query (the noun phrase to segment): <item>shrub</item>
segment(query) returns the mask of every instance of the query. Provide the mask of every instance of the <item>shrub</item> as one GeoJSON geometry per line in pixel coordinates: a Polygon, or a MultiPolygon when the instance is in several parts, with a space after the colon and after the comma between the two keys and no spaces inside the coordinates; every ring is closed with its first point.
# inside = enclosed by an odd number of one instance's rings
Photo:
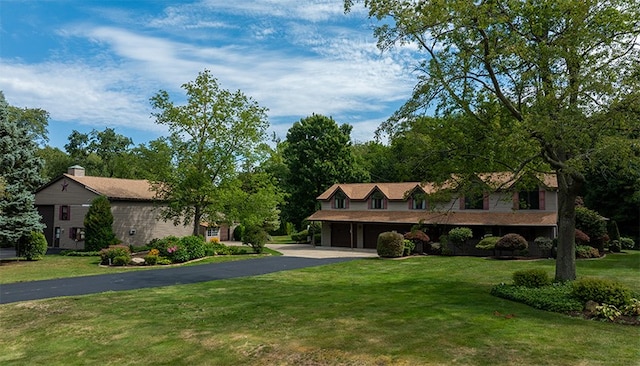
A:
{"type": "Polygon", "coordinates": [[[113,258],[112,265],[117,266],[125,266],[130,263],[131,257],[129,256],[121,255],[123,256],[117,256],[113,258]]]}
{"type": "Polygon", "coordinates": [[[462,249],[467,240],[471,239],[473,236],[472,229],[465,227],[459,227],[450,230],[448,234],[448,241],[455,245],[458,249],[462,249]]]}
{"type": "Polygon", "coordinates": [[[576,248],[576,258],[584,259],[591,258],[599,258],[600,254],[598,249],[587,245],[577,245],[576,248]]]}
{"type": "Polygon", "coordinates": [[[96,256],[100,256],[100,252],[98,251],[62,251],[59,255],[66,256],[85,257],[96,256]]]}
{"type": "Polygon", "coordinates": [[[42,259],[46,253],[47,249],[47,242],[45,237],[42,232],[33,231],[20,240],[22,244],[18,246],[18,251],[17,255],[25,258],[29,261],[36,261],[42,259]]]}
{"type": "Polygon", "coordinates": [[[246,248],[241,247],[237,246],[230,246],[228,247],[227,247],[229,256],[230,255],[243,255],[247,254],[247,252],[246,248]]]}
{"type": "Polygon", "coordinates": [[[233,235],[232,234],[234,241],[241,241],[243,236],[244,231],[244,227],[245,226],[239,225],[234,228],[233,235]]]}
{"type": "Polygon", "coordinates": [[[619,240],[612,240],[609,244],[609,251],[615,253],[619,253],[621,250],[621,244],[619,240]]]}
{"type": "Polygon", "coordinates": [[[205,250],[206,254],[210,256],[215,255],[228,255],[230,254],[229,247],[222,243],[207,243],[209,244],[205,246],[205,250]]]}
{"type": "Polygon", "coordinates": [[[403,235],[396,232],[384,232],[379,235],[377,241],[377,254],[381,257],[387,257],[391,258],[402,257],[404,250],[404,239],[403,235]]]}
{"type": "Polygon", "coordinates": [[[205,256],[205,242],[203,238],[199,236],[187,236],[180,239],[180,246],[184,248],[188,252],[189,260],[201,258],[205,256]]]}
{"type": "Polygon", "coordinates": [[[521,270],[513,273],[513,280],[515,286],[522,286],[530,288],[537,288],[549,285],[552,283],[551,279],[543,269],[539,269],[535,269],[521,270]]]}
{"type": "Polygon", "coordinates": [[[251,246],[255,253],[262,253],[265,245],[269,239],[268,233],[262,227],[258,226],[248,226],[245,230],[242,240],[242,244],[251,246]]]}
{"type": "Polygon", "coordinates": [[[299,243],[305,243],[308,241],[308,237],[309,235],[308,230],[304,230],[299,232],[291,234],[291,239],[296,242],[299,243]]]}
{"type": "Polygon", "coordinates": [[[497,242],[502,237],[487,236],[482,239],[475,247],[478,249],[485,250],[494,250],[497,242]]]}
{"type": "Polygon", "coordinates": [[[544,237],[540,236],[542,237],[537,237],[534,241],[534,242],[542,253],[549,254],[551,253],[551,250],[553,246],[553,240],[547,237],[544,237]]]}
{"type": "Polygon", "coordinates": [[[314,244],[317,246],[321,245],[322,237],[321,233],[315,233],[314,236],[313,241],[314,239],[314,244]]]}
{"type": "Polygon", "coordinates": [[[603,304],[604,305],[596,306],[596,315],[599,317],[605,318],[611,320],[609,321],[614,321],[623,314],[622,313],[622,312],[613,305],[603,304]]]}
{"type": "Polygon", "coordinates": [[[640,316],[640,300],[636,299],[637,298],[632,298],[629,304],[622,308],[623,314],[629,316],[640,316]]]}
{"type": "Polygon", "coordinates": [[[156,249],[159,251],[159,255],[165,257],[170,257],[171,255],[167,249],[177,247],[180,241],[179,237],[173,236],[169,236],[159,239],[154,239],[149,242],[148,247],[152,249],[156,249]]]}
{"type": "Polygon", "coordinates": [[[585,233],[582,231],[578,229],[576,229],[575,232],[575,241],[577,245],[582,245],[586,244],[590,241],[590,237],[585,233]]]}
{"type": "Polygon", "coordinates": [[[583,309],[584,304],[570,295],[572,290],[571,283],[555,283],[551,285],[535,288],[502,284],[493,287],[491,291],[492,295],[502,298],[523,303],[535,308],[548,311],[564,313],[579,311],[583,309]]]}
{"type": "Polygon", "coordinates": [[[427,234],[420,230],[414,230],[403,235],[405,239],[413,241],[414,243],[419,242],[425,244],[429,242],[430,238],[427,234]]]}
{"type": "Polygon", "coordinates": [[[525,238],[518,234],[511,233],[505,235],[497,241],[495,245],[495,249],[512,251],[519,250],[523,250],[528,248],[528,243],[525,238]]]}
{"type": "Polygon", "coordinates": [[[106,248],[110,245],[115,244],[117,240],[113,231],[113,216],[111,211],[110,202],[106,196],[97,196],[92,202],[84,218],[85,236],[85,249],[95,251],[106,248]]]}
{"type": "Polygon", "coordinates": [[[411,254],[415,248],[415,246],[416,246],[414,242],[410,240],[404,239],[403,242],[404,243],[403,256],[407,256],[411,254]]]}
{"type": "Polygon", "coordinates": [[[635,247],[635,243],[633,239],[631,238],[625,237],[621,237],[619,240],[621,249],[632,249],[635,247]]]}
{"type": "Polygon", "coordinates": [[[144,257],[145,263],[145,264],[150,265],[156,265],[158,262],[159,257],[156,255],[148,254],[148,255],[144,257]]]}
{"type": "Polygon", "coordinates": [[[576,220],[575,222],[576,228],[585,233],[590,239],[591,245],[598,248],[600,251],[604,251],[604,246],[607,236],[607,223],[605,219],[596,212],[585,207],[579,207],[581,206],[575,208],[576,220]]]}
{"type": "Polygon", "coordinates": [[[209,239],[209,242],[215,244],[220,243],[220,239],[217,237],[213,237],[209,239]]]}
{"type": "Polygon", "coordinates": [[[167,258],[163,258],[161,257],[159,258],[158,259],[157,264],[162,265],[168,265],[172,264],[171,260],[167,258]]]}
{"type": "Polygon", "coordinates": [[[590,300],[602,304],[615,305],[613,306],[619,307],[623,306],[631,302],[632,294],[629,288],[618,282],[610,280],[595,278],[583,278],[573,282],[572,286],[572,296],[585,303],[590,300]]]}
{"type": "Polygon", "coordinates": [[[106,265],[110,264],[115,265],[115,257],[122,257],[127,258],[126,262],[124,265],[128,264],[131,259],[131,255],[129,247],[124,245],[112,245],[107,248],[102,249],[100,252],[101,260],[101,264],[106,265]]]}
{"type": "Polygon", "coordinates": [[[431,244],[427,244],[429,249],[428,253],[438,255],[442,254],[442,248],[441,243],[429,243],[431,244]]]}

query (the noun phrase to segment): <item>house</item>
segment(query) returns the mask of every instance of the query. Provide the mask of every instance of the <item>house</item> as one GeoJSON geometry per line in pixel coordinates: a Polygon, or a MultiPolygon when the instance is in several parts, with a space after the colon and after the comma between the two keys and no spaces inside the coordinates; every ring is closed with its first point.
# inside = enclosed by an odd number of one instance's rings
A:
{"type": "MultiPolygon", "coordinates": [[[[125,244],[144,245],[154,238],[161,238],[169,235],[182,236],[192,235],[191,226],[176,226],[170,221],[165,221],[159,218],[159,209],[162,203],[156,200],[156,196],[149,181],[141,180],[86,176],[84,168],[77,166],[71,166],[67,173],[56,178],[38,189],[35,194],[35,204],[45,226],[44,233],[50,247],[70,249],[84,249],[84,218],[93,200],[100,195],[106,196],[109,200],[114,219],[113,230],[117,238],[125,244]]],[[[226,226],[207,225],[201,227],[203,235],[210,235],[207,239],[214,236],[222,240],[229,240],[229,230],[226,226]]]]}
{"type": "Polygon", "coordinates": [[[361,248],[376,248],[378,234],[388,231],[408,232],[419,223],[432,239],[437,241],[440,236],[447,233],[451,228],[463,226],[471,228],[477,241],[487,234],[501,236],[507,233],[518,233],[531,242],[538,236],[555,238],[557,234],[557,178],[551,174],[542,174],[534,176],[515,176],[509,173],[490,173],[476,175],[463,181],[458,177],[453,177],[442,185],[418,182],[334,184],[317,198],[322,208],[307,219],[322,222],[322,246],[361,248]],[[529,183],[526,189],[517,188],[526,178],[529,183]],[[463,186],[477,188],[462,190],[463,186]]]}

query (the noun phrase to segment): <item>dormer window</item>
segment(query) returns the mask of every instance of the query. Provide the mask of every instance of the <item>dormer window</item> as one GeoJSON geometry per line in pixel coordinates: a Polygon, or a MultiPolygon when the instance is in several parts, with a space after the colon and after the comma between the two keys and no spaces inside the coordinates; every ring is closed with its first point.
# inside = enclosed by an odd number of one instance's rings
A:
{"type": "Polygon", "coordinates": [[[422,210],[426,209],[426,200],[423,194],[420,194],[416,193],[412,195],[411,200],[411,208],[415,210],[422,210]]]}
{"type": "Polygon", "coordinates": [[[334,195],[333,204],[333,208],[338,209],[343,209],[347,208],[347,200],[346,195],[342,192],[338,192],[334,195]]]}
{"type": "Polygon", "coordinates": [[[469,194],[464,196],[464,209],[480,209],[480,210],[484,208],[484,198],[483,194],[469,194]]]}
{"type": "Polygon", "coordinates": [[[370,208],[373,209],[384,209],[385,207],[385,198],[383,194],[379,192],[376,192],[372,194],[370,208]]]}
{"type": "Polygon", "coordinates": [[[519,209],[526,210],[540,210],[540,190],[534,190],[532,191],[519,191],[518,196],[519,209]]]}

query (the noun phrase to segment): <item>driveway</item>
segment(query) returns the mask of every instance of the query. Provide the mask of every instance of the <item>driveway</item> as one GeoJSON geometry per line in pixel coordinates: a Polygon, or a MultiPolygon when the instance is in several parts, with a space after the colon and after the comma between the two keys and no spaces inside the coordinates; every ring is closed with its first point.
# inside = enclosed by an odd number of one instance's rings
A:
{"type": "Polygon", "coordinates": [[[323,265],[376,256],[374,251],[350,250],[352,249],[319,248],[308,245],[269,245],[269,248],[282,252],[284,256],[274,256],[223,263],[215,263],[192,266],[185,266],[99,275],[6,284],[0,285],[0,304],[65,296],[75,296],[113,291],[119,291],[186,284],[266,274],[275,272],[323,265]]]}

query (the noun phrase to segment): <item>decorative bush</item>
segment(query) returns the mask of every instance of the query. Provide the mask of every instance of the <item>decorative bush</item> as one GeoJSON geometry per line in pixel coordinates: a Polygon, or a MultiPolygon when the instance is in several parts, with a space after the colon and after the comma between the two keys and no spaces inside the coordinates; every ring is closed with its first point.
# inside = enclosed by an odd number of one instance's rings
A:
{"type": "Polygon", "coordinates": [[[600,254],[598,249],[587,245],[577,245],[576,248],[576,258],[582,259],[595,258],[599,258],[600,254]]]}
{"type": "Polygon", "coordinates": [[[462,249],[467,240],[471,239],[473,236],[472,229],[465,227],[459,227],[450,230],[448,234],[448,241],[455,245],[457,248],[462,249]]]}
{"type": "Polygon", "coordinates": [[[564,313],[579,311],[583,310],[584,304],[570,295],[572,290],[571,283],[555,283],[551,285],[535,288],[502,284],[492,287],[491,294],[498,297],[523,303],[538,309],[555,312],[564,313]]]}
{"type": "Polygon", "coordinates": [[[209,239],[209,242],[215,244],[220,243],[220,239],[217,237],[213,237],[209,239]]]}
{"type": "Polygon", "coordinates": [[[244,226],[240,225],[236,226],[233,232],[233,237],[234,241],[241,241],[243,236],[244,230],[244,226]]]}
{"type": "Polygon", "coordinates": [[[612,240],[609,244],[609,250],[614,253],[618,253],[620,252],[622,247],[621,246],[620,240],[612,240]]]}
{"type": "Polygon", "coordinates": [[[169,248],[174,248],[178,246],[180,242],[180,238],[173,236],[168,236],[161,239],[157,239],[151,240],[148,246],[153,249],[157,249],[159,251],[159,255],[165,257],[171,257],[173,253],[169,253],[169,248]]]}
{"type": "Polygon", "coordinates": [[[542,269],[529,269],[527,270],[523,270],[517,271],[513,273],[513,280],[515,286],[522,286],[530,288],[536,288],[546,286],[551,284],[551,279],[548,275],[546,271],[542,269]]]}
{"type": "Polygon", "coordinates": [[[176,246],[168,248],[169,252],[169,256],[168,258],[174,263],[183,263],[189,261],[191,258],[189,251],[184,247],[182,246],[176,246]]]}
{"type": "Polygon", "coordinates": [[[485,250],[494,250],[497,242],[502,237],[488,236],[482,239],[475,247],[478,249],[485,250]]]}
{"type": "Polygon", "coordinates": [[[582,278],[573,282],[572,287],[572,296],[573,296],[584,303],[591,300],[600,304],[606,304],[621,307],[631,303],[632,293],[630,289],[624,285],[616,281],[597,278],[582,278]]]}
{"type": "Polygon", "coordinates": [[[423,244],[430,242],[430,238],[427,234],[420,230],[415,230],[404,234],[404,238],[408,240],[410,240],[415,243],[417,242],[421,242],[423,244]]]}
{"type": "Polygon", "coordinates": [[[145,264],[150,265],[156,265],[158,261],[159,258],[158,255],[155,255],[149,254],[144,257],[145,263],[145,264]]]}
{"type": "Polygon", "coordinates": [[[203,238],[199,236],[187,236],[180,239],[180,246],[184,248],[188,252],[189,258],[188,260],[191,260],[201,258],[205,256],[205,242],[203,238]]]}
{"type": "Polygon", "coordinates": [[[97,196],[92,202],[84,218],[85,236],[85,249],[92,251],[100,250],[116,243],[117,241],[112,227],[113,223],[113,216],[111,211],[110,202],[106,196],[97,196]]]}
{"type": "Polygon", "coordinates": [[[635,247],[635,243],[633,239],[631,238],[625,237],[621,237],[619,241],[620,241],[620,245],[622,249],[632,249],[635,247]]]}
{"type": "Polygon", "coordinates": [[[578,229],[576,229],[575,232],[575,241],[577,245],[584,245],[588,243],[589,243],[590,239],[589,236],[582,231],[578,229]]]}
{"type": "Polygon", "coordinates": [[[544,237],[540,236],[542,237],[537,237],[534,241],[534,242],[537,246],[541,252],[547,253],[551,253],[550,252],[553,246],[553,240],[547,237],[544,237]]]}
{"type": "Polygon", "coordinates": [[[205,251],[208,256],[217,255],[228,255],[230,254],[229,247],[222,243],[213,243],[209,242],[205,247],[205,251]]]}
{"type": "Polygon", "coordinates": [[[124,256],[118,256],[114,257],[112,261],[112,265],[117,266],[125,266],[129,264],[131,260],[131,258],[132,257],[123,255],[124,256]]]}
{"type": "Polygon", "coordinates": [[[32,232],[21,240],[16,254],[21,257],[25,257],[29,261],[36,261],[42,259],[46,253],[47,249],[47,242],[45,237],[43,233],[41,232],[32,231],[32,232]]]}
{"type": "Polygon", "coordinates": [[[403,256],[407,256],[411,254],[415,248],[415,246],[416,246],[414,242],[410,240],[404,239],[403,244],[404,242],[404,245],[403,256]]]}
{"type": "Polygon", "coordinates": [[[262,227],[258,226],[248,226],[245,230],[242,240],[242,244],[251,246],[255,253],[262,253],[265,245],[269,239],[269,235],[262,227]]]}
{"type": "Polygon", "coordinates": [[[308,230],[304,230],[299,232],[291,234],[291,239],[296,242],[299,243],[304,243],[308,242],[308,237],[309,235],[308,230]]]}
{"type": "Polygon", "coordinates": [[[384,232],[379,235],[377,241],[377,254],[381,257],[386,257],[391,258],[402,257],[404,250],[404,239],[403,235],[396,232],[384,232]]]}
{"type": "Polygon", "coordinates": [[[517,250],[523,250],[528,248],[528,243],[525,238],[518,234],[510,233],[505,235],[497,241],[495,245],[495,249],[500,250],[514,251],[517,250]]]}
{"type": "Polygon", "coordinates": [[[575,221],[576,228],[585,233],[590,239],[591,245],[597,248],[601,251],[604,251],[604,243],[608,240],[607,229],[607,223],[605,219],[595,211],[588,209],[588,208],[579,206],[575,208],[576,218],[576,223],[575,221]]]}
{"type": "Polygon", "coordinates": [[[122,257],[126,258],[125,264],[120,265],[125,265],[129,263],[131,259],[131,255],[130,248],[124,245],[112,245],[107,248],[102,249],[100,252],[101,260],[101,264],[106,265],[110,264],[115,265],[115,257],[122,257]]]}

